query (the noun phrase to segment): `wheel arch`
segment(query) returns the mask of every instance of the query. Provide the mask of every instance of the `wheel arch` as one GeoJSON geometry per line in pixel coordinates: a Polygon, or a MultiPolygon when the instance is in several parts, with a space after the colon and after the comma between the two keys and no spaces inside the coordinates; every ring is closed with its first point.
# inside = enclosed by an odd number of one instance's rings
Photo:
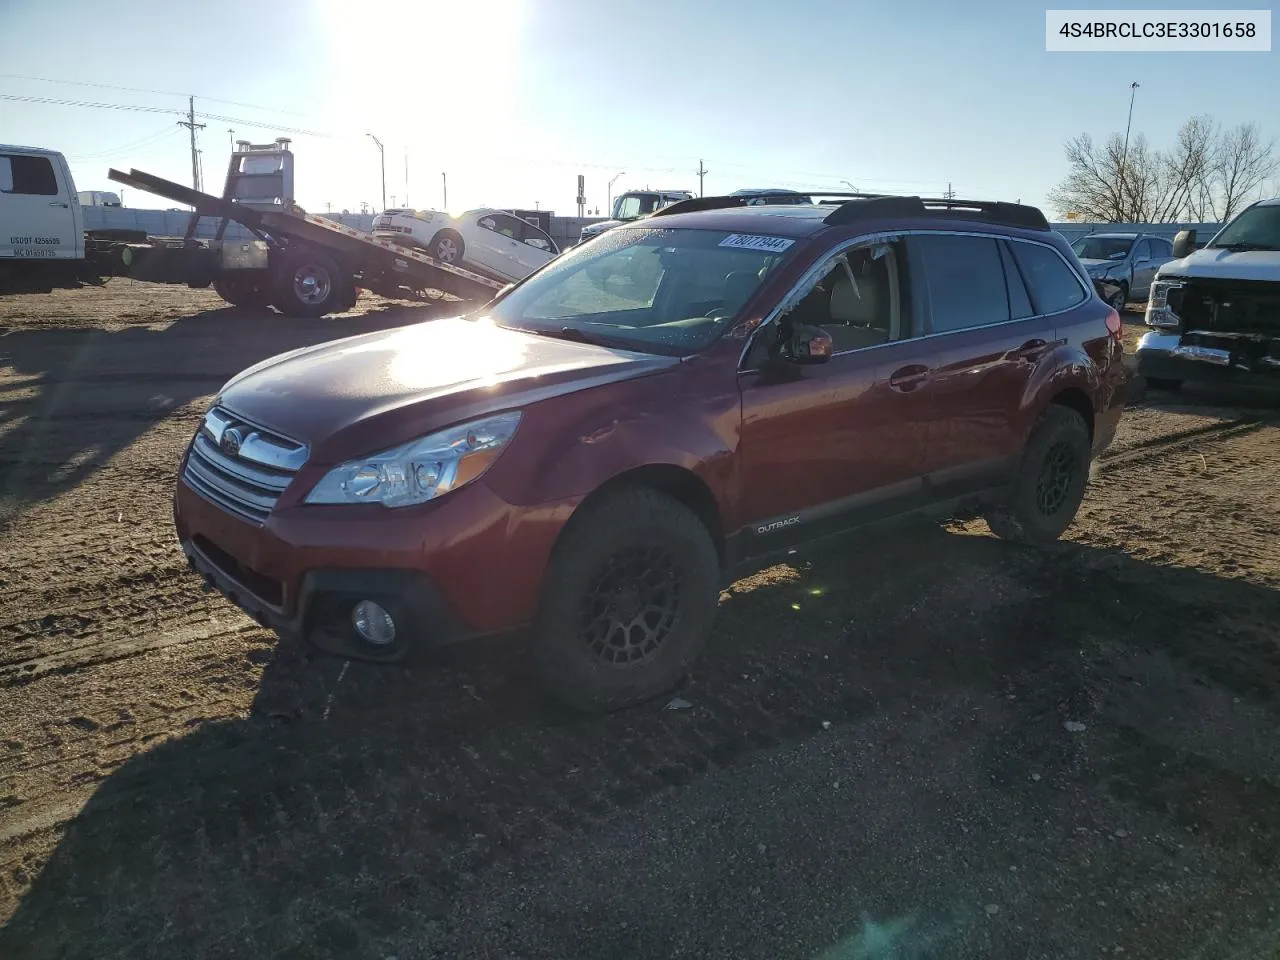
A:
{"type": "Polygon", "coordinates": [[[1094,435],[1095,417],[1094,406],[1087,393],[1078,386],[1066,386],[1051,395],[1046,406],[1057,405],[1069,408],[1081,415],[1087,426],[1091,443],[1094,435]]]}
{"type": "Polygon", "coordinates": [[[583,515],[585,508],[621,489],[632,487],[648,488],[667,496],[689,509],[706,528],[714,544],[722,565],[726,562],[726,538],[723,518],[719,503],[707,482],[691,469],[672,463],[651,463],[627,469],[613,476],[595,488],[576,508],[557,538],[557,545],[574,520],[583,515]]]}

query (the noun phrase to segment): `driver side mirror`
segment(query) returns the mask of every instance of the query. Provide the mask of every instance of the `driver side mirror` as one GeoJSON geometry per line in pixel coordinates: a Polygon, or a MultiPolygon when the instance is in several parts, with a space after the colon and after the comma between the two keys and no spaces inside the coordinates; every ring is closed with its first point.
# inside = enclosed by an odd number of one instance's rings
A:
{"type": "Polygon", "coordinates": [[[833,354],[833,341],[829,333],[821,327],[805,324],[793,323],[786,326],[781,332],[778,355],[788,362],[801,365],[813,365],[827,362],[833,354]]]}
{"type": "Polygon", "coordinates": [[[1172,246],[1173,248],[1172,252],[1174,258],[1180,259],[1188,255],[1195,250],[1196,243],[1196,230],[1192,229],[1179,231],[1175,236],[1172,246]]]}

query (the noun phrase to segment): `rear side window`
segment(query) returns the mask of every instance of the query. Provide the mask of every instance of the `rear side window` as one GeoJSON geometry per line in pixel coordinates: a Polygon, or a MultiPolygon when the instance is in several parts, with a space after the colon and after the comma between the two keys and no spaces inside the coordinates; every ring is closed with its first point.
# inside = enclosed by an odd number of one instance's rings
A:
{"type": "Polygon", "coordinates": [[[1023,280],[1006,243],[1000,243],[1000,249],[1003,267],[1008,289],[1011,318],[1017,320],[1031,317],[1035,314],[1023,280]]]}
{"type": "Polygon", "coordinates": [[[1087,292],[1075,272],[1057,252],[1049,247],[1030,242],[1011,241],[1010,245],[1029,289],[1033,304],[1038,314],[1049,314],[1068,309],[1082,302],[1087,297],[1087,292]]]}
{"type": "Polygon", "coordinates": [[[59,193],[58,186],[52,163],[48,157],[20,155],[0,155],[0,193],[13,194],[55,196],[59,193]]]}
{"type": "Polygon", "coordinates": [[[1000,252],[996,240],[991,238],[943,235],[923,235],[916,238],[923,257],[924,273],[930,296],[933,332],[941,333],[1005,322],[1010,319],[1010,307],[1000,252]]]}

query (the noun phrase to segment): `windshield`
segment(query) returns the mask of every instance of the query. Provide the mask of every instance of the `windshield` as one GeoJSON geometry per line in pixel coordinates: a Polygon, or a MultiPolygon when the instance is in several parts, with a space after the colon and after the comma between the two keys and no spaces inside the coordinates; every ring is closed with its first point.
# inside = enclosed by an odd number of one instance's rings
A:
{"type": "Polygon", "coordinates": [[[1234,247],[1265,250],[1280,250],[1280,205],[1271,204],[1251,207],[1242,213],[1216,236],[1207,247],[1213,248],[1234,247]]]}
{"type": "Polygon", "coordinates": [[[662,354],[683,355],[702,349],[726,329],[761,283],[790,253],[795,243],[788,238],[738,235],[705,230],[617,228],[591,245],[567,254],[497,303],[489,314],[498,325],[535,332],[597,341],[622,348],[662,354]]]}
{"type": "Polygon", "coordinates": [[[1083,238],[1072,244],[1072,248],[1081,260],[1120,260],[1124,259],[1135,242],[1134,238],[1092,236],[1083,238]]]}

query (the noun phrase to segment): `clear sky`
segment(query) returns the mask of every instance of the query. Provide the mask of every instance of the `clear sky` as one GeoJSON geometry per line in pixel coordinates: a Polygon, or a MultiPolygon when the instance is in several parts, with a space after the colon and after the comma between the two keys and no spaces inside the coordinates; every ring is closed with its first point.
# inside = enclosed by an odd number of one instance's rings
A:
{"type": "MultiPolygon", "coordinates": [[[[1099,138],[1125,127],[1130,82],[1139,81],[1133,124],[1157,146],[1167,145],[1188,115],[1207,112],[1226,124],[1257,120],[1269,137],[1280,134],[1280,55],[1273,53],[1045,53],[1044,4],[1015,0],[840,0],[416,0],[239,0],[106,3],[101,0],[0,0],[0,94],[144,107],[131,110],[0,100],[0,142],[57,148],[69,157],[80,189],[120,189],[105,178],[109,166],[131,167],[190,183],[190,147],[175,114],[195,94],[206,186],[220,194],[231,137],[266,142],[294,127],[297,201],[312,212],[380,204],[379,158],[370,130],[386,144],[387,203],[440,207],[443,172],[447,172],[449,207],[535,205],[572,215],[577,175],[585,175],[589,206],[606,207],[606,184],[620,172],[613,191],[646,185],[697,190],[699,160],[705,161],[707,194],[751,186],[873,190],[938,194],[951,182],[958,195],[1039,203],[1065,172],[1062,145],[1081,131],[1099,138]]],[[[125,190],[128,205],[165,207],[166,201],[125,190]]],[[[1215,5],[1202,1],[1145,6],[1204,9],[1215,5]]],[[[1090,7],[1056,0],[1053,8],[1090,7]]]]}

